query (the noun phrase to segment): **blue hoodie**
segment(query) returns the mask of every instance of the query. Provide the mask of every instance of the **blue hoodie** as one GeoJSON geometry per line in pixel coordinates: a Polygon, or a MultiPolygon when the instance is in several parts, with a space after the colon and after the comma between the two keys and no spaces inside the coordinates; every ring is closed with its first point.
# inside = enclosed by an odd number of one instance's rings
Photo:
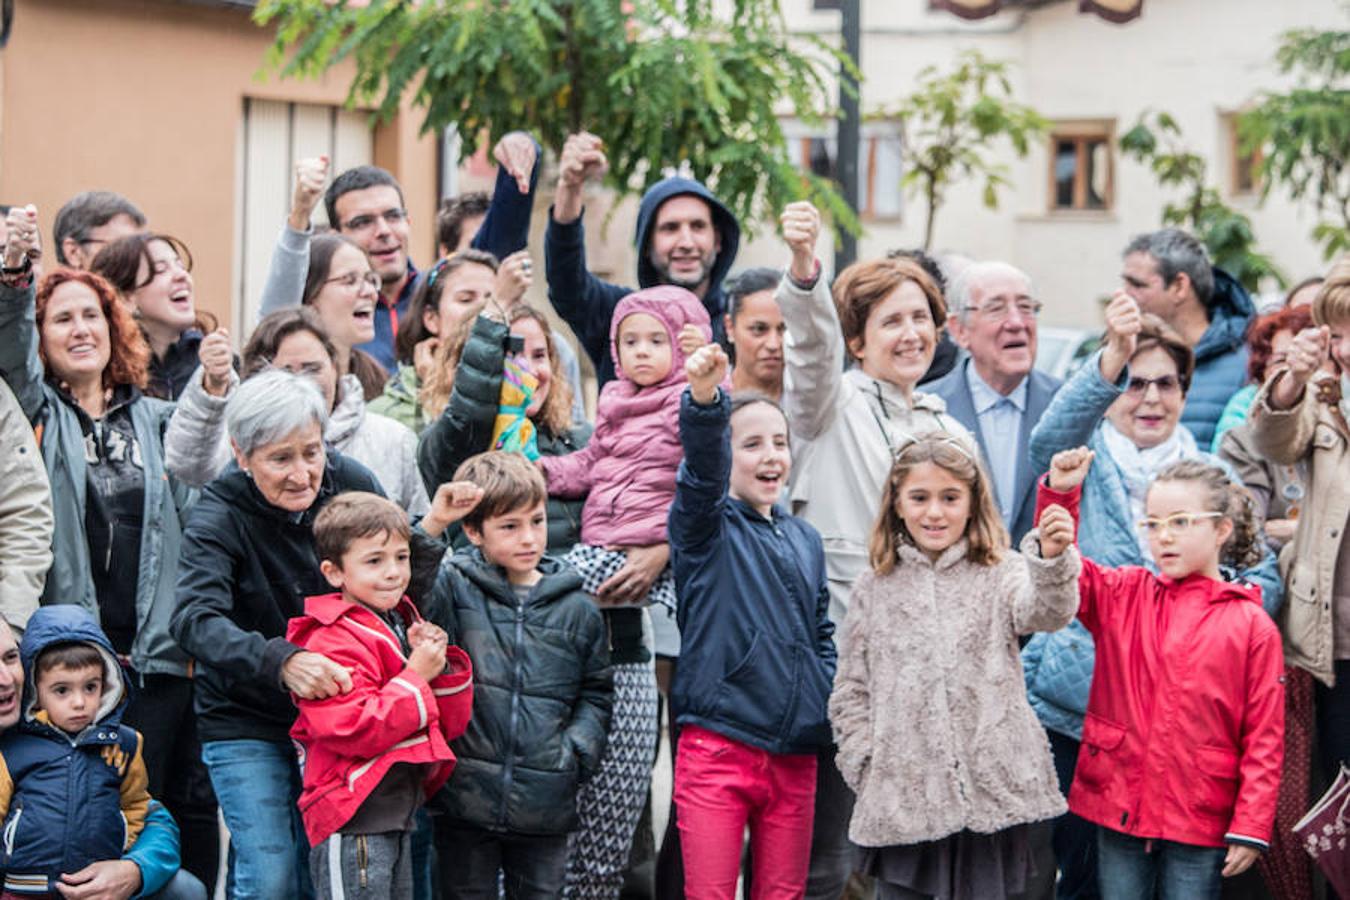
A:
{"type": "Polygon", "coordinates": [[[41,607],[30,619],[19,651],[26,676],[21,723],[0,738],[0,812],[4,819],[2,868],[5,874],[4,891],[19,894],[48,894],[62,873],[75,872],[96,861],[119,859],[143,827],[150,801],[139,733],[120,722],[131,692],[111,644],[86,610],[72,604],[41,607]],[[103,656],[104,690],[95,719],[78,734],[72,736],[48,723],[44,713],[34,711],[37,687],[34,667],[39,654],[52,645],[72,642],[92,645],[103,656]]]}
{"type": "Polygon", "coordinates": [[[1248,353],[1246,343],[1247,330],[1255,314],[1255,307],[1245,288],[1224,270],[1214,267],[1214,292],[1207,306],[1210,324],[1194,348],[1195,368],[1180,422],[1191,431],[1200,447],[1211,447],[1218,421],[1229,399],[1246,384],[1248,353]]]}
{"type": "MultiPolygon", "coordinates": [[[[601,387],[616,377],[609,345],[611,316],[619,301],[635,289],[604,281],[589,272],[586,263],[584,228],[580,216],[574,223],[557,223],[550,215],[545,237],[545,260],[550,303],[570,326],[595,366],[601,387]]],[[[653,185],[642,197],[636,225],[634,242],[638,252],[638,281],[641,289],[664,283],[648,257],[648,249],[657,211],[666,201],[678,196],[696,196],[709,203],[721,246],[710,273],[708,290],[702,300],[711,320],[714,340],[725,339],[723,317],[726,305],[721,283],[733,264],[739,247],[740,227],[732,213],[701,182],[681,177],[669,177],[653,185]]]]}

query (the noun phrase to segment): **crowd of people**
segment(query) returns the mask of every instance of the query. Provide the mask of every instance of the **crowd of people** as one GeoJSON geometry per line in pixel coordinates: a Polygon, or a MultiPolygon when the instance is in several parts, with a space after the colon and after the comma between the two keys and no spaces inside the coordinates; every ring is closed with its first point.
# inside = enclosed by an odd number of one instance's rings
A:
{"type": "Polygon", "coordinates": [[[582,132],[567,139],[542,246],[548,301],[576,344],[524,299],[535,278],[528,238],[542,151],[525,133],[498,142],[495,190],[445,201],[437,219],[439,259],[418,270],[401,185],[372,165],[330,175],[326,158],[302,159],[253,330],[232,336],[196,305],[190,249],[117,193],[79,193],[55,215],[49,266],[33,206],[8,208],[0,269],[0,793],[2,896],[204,898],[222,887],[229,898],[614,899],[635,894],[643,817],[671,802],[644,895],[699,900],[812,898],[1187,898],[1312,896],[1312,866],[1291,828],[1350,757],[1350,421],[1350,260],[1299,286],[1269,315],[1182,230],[1151,231],[1127,245],[1100,346],[1065,382],[1035,369],[1040,302],[1027,275],[1008,262],[895,251],[826,277],[816,252],[822,219],[808,202],[781,211],[784,267],[735,270],[740,223],[703,183],[668,176],[643,195],[636,226],[637,288],[605,282],[587,269],[583,186],[607,168],[600,139],[582,132]],[[672,798],[651,796],[662,735],[673,756],[672,798]],[[577,351],[598,373],[599,402],[588,419],[577,351]]]}

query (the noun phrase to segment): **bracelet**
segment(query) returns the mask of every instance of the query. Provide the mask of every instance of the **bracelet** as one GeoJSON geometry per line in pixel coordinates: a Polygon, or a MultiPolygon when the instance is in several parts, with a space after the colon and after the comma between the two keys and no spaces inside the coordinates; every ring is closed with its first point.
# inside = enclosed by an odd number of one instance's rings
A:
{"type": "Polygon", "coordinates": [[[813,290],[821,275],[821,263],[817,258],[814,262],[814,267],[812,275],[809,281],[800,281],[794,276],[789,267],[787,274],[789,281],[798,289],[804,291],[809,291],[813,290]]]}

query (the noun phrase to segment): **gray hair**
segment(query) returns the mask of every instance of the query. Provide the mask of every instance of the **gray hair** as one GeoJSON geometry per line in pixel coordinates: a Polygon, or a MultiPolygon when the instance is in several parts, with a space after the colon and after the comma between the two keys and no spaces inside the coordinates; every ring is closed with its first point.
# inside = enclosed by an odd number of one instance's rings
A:
{"type": "Polygon", "coordinates": [[[86,240],[90,231],[105,224],[120,215],[127,215],[139,229],[146,225],[146,218],[140,209],[123,195],[108,191],[87,191],[76,195],[61,207],[56,216],[53,227],[54,248],[58,261],[65,266],[69,264],[62,247],[64,238],[69,237],[78,243],[86,240]]]}
{"type": "Polygon", "coordinates": [[[283,370],[273,369],[258,374],[246,380],[235,389],[226,406],[225,417],[229,437],[245,456],[268,444],[281,440],[300,429],[316,423],[322,432],[328,418],[323,397],[312,380],[283,370]]]}
{"type": "Polygon", "coordinates": [[[1164,285],[1170,285],[1178,274],[1185,273],[1202,305],[1209,307],[1214,291],[1214,279],[1211,262],[1203,245],[1197,238],[1178,228],[1166,228],[1160,230],[1139,235],[1130,241],[1124,252],[1125,256],[1135,253],[1144,253],[1154,258],[1164,285]]]}
{"type": "Polygon", "coordinates": [[[1031,294],[1032,290],[1031,279],[1026,273],[1006,262],[994,260],[970,262],[961,267],[953,279],[948,294],[950,308],[954,308],[963,322],[967,320],[971,305],[971,296],[975,287],[986,278],[994,276],[1007,276],[1019,278],[1026,286],[1027,293],[1031,294]]]}

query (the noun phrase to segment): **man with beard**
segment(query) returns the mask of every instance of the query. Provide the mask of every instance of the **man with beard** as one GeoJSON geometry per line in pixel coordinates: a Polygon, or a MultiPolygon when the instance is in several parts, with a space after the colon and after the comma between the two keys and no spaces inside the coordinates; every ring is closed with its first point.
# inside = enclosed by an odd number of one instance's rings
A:
{"type": "MultiPolygon", "coordinates": [[[[725,337],[723,318],[727,308],[721,282],[735,260],[741,230],[732,213],[702,184],[689,178],[667,177],[646,190],[640,205],[635,237],[639,256],[638,283],[643,288],[670,283],[690,290],[704,303],[713,324],[714,339],[722,343],[725,337]]],[[[601,386],[616,377],[610,351],[610,320],[617,302],[635,289],[603,281],[587,270],[582,220],[584,182],[605,172],[608,164],[599,137],[584,132],[569,136],[560,159],[558,188],[545,235],[546,273],[551,304],[571,327],[595,365],[601,386]]]]}

